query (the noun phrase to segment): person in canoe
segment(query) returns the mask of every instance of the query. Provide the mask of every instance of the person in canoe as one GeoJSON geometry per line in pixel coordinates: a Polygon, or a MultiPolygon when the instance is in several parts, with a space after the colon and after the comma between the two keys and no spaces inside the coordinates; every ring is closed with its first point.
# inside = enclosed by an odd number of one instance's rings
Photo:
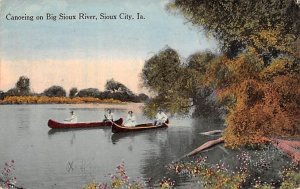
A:
{"type": "Polygon", "coordinates": [[[106,118],[102,121],[113,121],[113,114],[110,109],[108,109],[106,114],[104,114],[104,118],[106,118]]]}
{"type": "Polygon", "coordinates": [[[129,111],[125,122],[124,125],[125,126],[130,127],[134,127],[136,124],[136,120],[135,116],[134,116],[132,111],[129,111]]]}
{"type": "Polygon", "coordinates": [[[163,109],[159,109],[158,112],[155,117],[154,125],[159,126],[166,122],[168,119],[167,115],[161,110],[163,109]]]}
{"type": "Polygon", "coordinates": [[[74,112],[75,111],[71,111],[71,113],[70,111],[71,117],[64,120],[64,122],[75,123],[77,123],[77,117],[74,112]]]}

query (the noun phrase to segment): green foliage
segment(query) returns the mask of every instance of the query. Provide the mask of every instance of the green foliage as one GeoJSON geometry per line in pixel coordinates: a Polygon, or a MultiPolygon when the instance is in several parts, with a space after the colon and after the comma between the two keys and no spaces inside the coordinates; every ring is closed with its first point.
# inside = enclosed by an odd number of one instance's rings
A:
{"type": "MultiPolygon", "coordinates": [[[[279,189],[298,189],[300,186],[300,175],[299,171],[291,170],[284,170],[283,173],[283,181],[280,186],[279,189]]],[[[274,189],[275,187],[269,184],[265,183],[263,184],[258,184],[253,188],[262,189],[274,189]]]]}
{"type": "Polygon", "coordinates": [[[185,81],[182,86],[185,87],[186,91],[188,92],[189,96],[195,97],[200,92],[198,91],[203,89],[204,85],[205,78],[205,74],[209,65],[216,57],[216,55],[215,55],[208,51],[209,52],[198,52],[194,54],[190,55],[186,62],[186,65],[184,74],[184,81],[185,81]]]}
{"type": "Polygon", "coordinates": [[[66,97],[66,93],[65,89],[62,88],[64,87],[54,85],[54,86],[49,87],[48,89],[44,90],[43,95],[50,97],[66,97]]]}
{"type": "Polygon", "coordinates": [[[107,91],[102,92],[97,96],[100,98],[110,98],[117,99],[123,101],[140,102],[148,99],[148,96],[144,94],[141,94],[141,96],[139,96],[135,94],[127,87],[123,84],[119,82],[114,80],[115,79],[111,79],[107,81],[105,85],[105,90],[107,91]]]}
{"type": "Polygon", "coordinates": [[[78,92],[77,96],[80,97],[98,97],[100,95],[100,91],[96,88],[86,88],[88,89],[83,89],[78,92]]]}
{"type": "Polygon", "coordinates": [[[190,111],[190,105],[189,107],[190,101],[191,100],[172,94],[169,93],[164,95],[159,95],[156,97],[151,99],[145,103],[146,105],[144,109],[144,113],[148,116],[150,117],[154,117],[156,114],[159,108],[162,108],[168,111],[169,113],[174,114],[184,115],[189,113],[188,112],[190,111]]]}
{"type": "Polygon", "coordinates": [[[170,91],[171,92],[178,88],[178,85],[174,85],[174,78],[175,80],[181,76],[180,58],[177,52],[170,48],[168,48],[164,50],[155,55],[145,62],[144,69],[143,67],[142,74],[142,78],[145,86],[152,90],[153,91],[159,94],[164,94],[169,92],[170,91]]]}
{"type": "Polygon", "coordinates": [[[146,87],[156,93],[156,97],[151,99],[146,103],[145,112],[150,117],[154,116],[159,107],[163,108],[170,113],[182,115],[190,112],[191,107],[195,106],[197,110],[197,113],[205,109],[208,113],[215,110],[213,100],[209,101],[208,99],[213,91],[208,87],[204,85],[205,76],[204,73],[206,72],[207,66],[216,56],[210,52],[196,53],[189,57],[186,62],[181,62],[178,54],[175,50],[168,48],[163,50],[147,60],[143,69],[142,78],[146,87]]]}
{"type": "Polygon", "coordinates": [[[227,127],[224,137],[227,146],[233,147],[241,145],[265,142],[265,136],[299,135],[300,113],[300,75],[299,48],[300,22],[300,7],[292,0],[283,1],[279,0],[262,0],[258,1],[236,0],[207,1],[201,0],[174,0],[168,6],[171,11],[183,14],[188,21],[210,33],[219,41],[224,54],[211,59],[207,64],[196,64],[202,61],[192,57],[190,63],[192,70],[183,70],[189,79],[175,80],[183,84],[179,90],[186,97],[192,97],[195,104],[195,96],[201,99],[200,91],[205,86],[212,90],[216,95],[220,105],[224,105],[228,113],[226,117],[227,127]]]}
{"type": "Polygon", "coordinates": [[[183,162],[185,163],[179,162],[174,164],[169,167],[169,169],[174,170],[177,174],[181,175],[181,174],[189,176],[196,179],[198,187],[205,188],[215,188],[236,189],[241,188],[242,184],[245,182],[246,174],[244,171],[230,172],[227,167],[223,164],[213,165],[209,165],[206,161],[206,157],[203,158],[201,157],[195,161],[189,162],[183,162]]]}
{"type": "Polygon", "coordinates": [[[214,36],[220,43],[223,50],[230,57],[236,56],[240,52],[247,46],[253,47],[260,54],[265,56],[267,62],[272,57],[276,57],[281,53],[293,54],[294,52],[291,48],[291,44],[296,40],[300,32],[300,9],[294,0],[288,0],[284,1],[278,0],[261,0],[257,1],[239,0],[240,1],[232,0],[212,0],[208,1],[202,0],[174,0],[169,6],[172,11],[177,11],[185,16],[187,20],[197,26],[201,27],[206,31],[214,36]]]}
{"type": "Polygon", "coordinates": [[[124,93],[133,94],[133,92],[127,87],[123,84],[114,80],[115,79],[111,79],[107,81],[105,85],[105,90],[110,91],[114,93],[115,92],[120,92],[124,93]]]}
{"type": "Polygon", "coordinates": [[[76,87],[72,87],[74,88],[71,88],[69,92],[69,96],[70,98],[74,98],[78,92],[78,89],[76,87]]]}
{"type": "Polygon", "coordinates": [[[180,58],[177,52],[170,48],[166,48],[146,61],[144,67],[142,71],[142,78],[145,86],[157,94],[157,96],[146,103],[145,112],[148,116],[154,116],[156,111],[159,107],[163,108],[167,110],[171,113],[180,113],[188,111],[182,107],[188,107],[190,103],[189,99],[185,97],[180,89],[183,86],[181,81],[183,78],[183,68],[180,62],[180,58]]]}
{"type": "Polygon", "coordinates": [[[69,95],[71,98],[76,96],[77,97],[90,97],[104,99],[113,99],[122,101],[135,102],[140,102],[148,100],[150,98],[145,94],[141,93],[143,94],[138,95],[134,94],[130,89],[123,84],[113,80],[115,79],[110,79],[112,80],[108,80],[105,86],[106,91],[100,91],[96,88],[91,88],[83,89],[77,92],[77,88],[72,88],[70,91],[70,95],[69,95]]]}
{"type": "Polygon", "coordinates": [[[2,91],[0,91],[0,100],[3,100],[5,97],[5,93],[2,91]]]}
{"type": "Polygon", "coordinates": [[[5,94],[5,96],[25,96],[30,95],[30,79],[28,77],[24,76],[20,76],[14,88],[8,90],[5,94]]]}
{"type": "Polygon", "coordinates": [[[16,88],[11,88],[13,89],[9,89],[5,94],[5,96],[20,96],[19,90],[16,88]]]}
{"type": "Polygon", "coordinates": [[[21,96],[28,95],[30,94],[30,80],[29,78],[25,76],[21,76],[17,82],[15,87],[18,91],[21,96]]]}
{"type": "Polygon", "coordinates": [[[289,170],[284,172],[284,181],[281,186],[280,189],[290,189],[299,188],[300,186],[300,172],[298,171],[289,170]]]}

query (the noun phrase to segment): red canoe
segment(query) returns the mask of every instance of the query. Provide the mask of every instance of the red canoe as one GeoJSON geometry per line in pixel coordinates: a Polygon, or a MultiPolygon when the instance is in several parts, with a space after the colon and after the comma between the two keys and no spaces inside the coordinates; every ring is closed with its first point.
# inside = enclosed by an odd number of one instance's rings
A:
{"type": "MultiPolygon", "coordinates": [[[[50,119],[48,122],[48,126],[53,129],[59,129],[76,128],[89,128],[96,127],[111,126],[112,124],[113,123],[108,121],[98,122],[86,122],[68,123],[61,123],[50,119]]],[[[121,117],[119,120],[115,121],[115,123],[120,124],[124,123],[123,122],[123,120],[121,117]]]]}
{"type": "Polygon", "coordinates": [[[128,132],[140,131],[145,130],[152,129],[167,128],[168,126],[168,121],[169,123],[168,119],[167,122],[159,126],[153,125],[153,123],[150,123],[137,125],[133,127],[128,127],[121,124],[115,123],[113,123],[112,127],[112,131],[113,133],[128,132]]]}

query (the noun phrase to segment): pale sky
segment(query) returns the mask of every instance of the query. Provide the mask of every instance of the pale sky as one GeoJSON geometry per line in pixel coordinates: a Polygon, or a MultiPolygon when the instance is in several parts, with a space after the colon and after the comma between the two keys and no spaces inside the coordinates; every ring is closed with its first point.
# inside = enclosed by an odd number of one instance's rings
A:
{"type": "Polygon", "coordinates": [[[140,80],[139,76],[145,61],[168,45],[178,51],[181,56],[186,58],[192,53],[209,49],[216,51],[217,47],[215,40],[209,39],[198,29],[188,24],[182,16],[169,14],[165,9],[166,0],[90,0],[45,0],[35,1],[1,0],[0,5],[0,90],[6,91],[14,86],[20,75],[29,76],[31,83],[31,87],[34,92],[40,92],[53,85],[63,86],[68,91],[72,86],[80,89],[92,87],[102,90],[107,80],[113,78],[117,81],[123,83],[135,92],[144,91],[139,88],[140,80]],[[47,12],[57,16],[61,13],[76,16],[76,20],[46,20],[47,12]],[[78,20],[78,13],[97,16],[97,20],[78,20]],[[115,15],[119,18],[115,20],[107,20],[99,19],[100,12],[109,15],[115,15]],[[16,16],[26,16],[34,16],[34,21],[26,20],[6,20],[16,16]],[[133,20],[119,19],[120,12],[135,16],[133,20]],[[146,18],[142,20],[136,19],[137,12],[141,14],[146,18]],[[35,20],[36,16],[43,16],[45,20],[35,20]]]}

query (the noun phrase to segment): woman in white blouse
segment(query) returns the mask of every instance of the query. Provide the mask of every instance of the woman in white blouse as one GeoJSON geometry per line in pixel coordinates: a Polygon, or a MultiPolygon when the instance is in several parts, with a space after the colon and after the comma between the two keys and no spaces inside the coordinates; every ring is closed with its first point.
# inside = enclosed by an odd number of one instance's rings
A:
{"type": "Polygon", "coordinates": [[[136,120],[135,116],[134,116],[132,111],[129,111],[125,122],[124,125],[125,126],[130,127],[134,127],[136,124],[136,120]]]}

